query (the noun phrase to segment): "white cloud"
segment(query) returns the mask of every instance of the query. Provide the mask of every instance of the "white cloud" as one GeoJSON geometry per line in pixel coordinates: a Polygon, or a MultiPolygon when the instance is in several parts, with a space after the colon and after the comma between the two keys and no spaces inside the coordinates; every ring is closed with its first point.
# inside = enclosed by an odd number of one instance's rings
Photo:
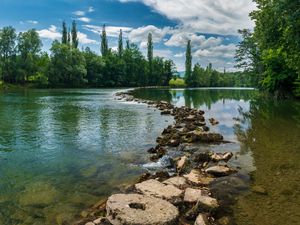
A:
{"type": "Polygon", "coordinates": [[[28,20],[25,22],[33,24],[38,24],[38,21],[32,20],[28,20]]]}
{"type": "Polygon", "coordinates": [[[57,27],[53,25],[52,25],[47,29],[45,29],[37,31],[40,37],[42,38],[54,40],[60,39],[62,35],[60,34],[62,33],[58,32],[57,27]]]}
{"type": "Polygon", "coordinates": [[[77,20],[87,23],[91,22],[91,19],[86,17],[79,17],[81,18],[77,18],[77,20]]]}
{"type": "Polygon", "coordinates": [[[253,23],[248,16],[251,11],[255,9],[255,4],[250,0],[187,0],[118,0],[122,2],[139,1],[152,8],[157,12],[172,20],[180,21],[179,22],[181,26],[193,32],[204,33],[227,34],[237,34],[237,30],[241,28],[253,28],[253,23]]]}
{"type": "MultiPolygon", "coordinates": [[[[120,32],[121,29],[123,33],[124,38],[125,37],[129,35],[127,34],[134,29],[130,27],[112,26],[107,26],[105,27],[107,35],[107,36],[112,37],[118,37],[120,32]]],[[[102,26],[90,25],[83,25],[84,28],[88,30],[97,34],[99,34],[101,33],[103,28],[102,26]]]]}
{"type": "Polygon", "coordinates": [[[230,44],[228,45],[220,45],[216,46],[206,49],[200,49],[196,51],[193,55],[196,57],[218,58],[233,58],[236,50],[236,45],[234,44],[230,44]]]}
{"type": "Polygon", "coordinates": [[[77,11],[73,12],[74,15],[79,16],[84,16],[85,14],[85,12],[83,11],[77,11]]]}
{"type": "Polygon", "coordinates": [[[81,44],[98,44],[98,42],[92,39],[89,39],[86,34],[79,32],[78,33],[78,39],[81,44]]]}
{"type": "Polygon", "coordinates": [[[172,32],[172,29],[169,27],[165,27],[161,29],[156,27],[157,26],[149,25],[147,26],[145,26],[134,29],[130,32],[128,36],[130,41],[135,42],[145,42],[147,39],[149,33],[153,34],[152,35],[153,42],[156,43],[160,42],[165,36],[166,35],[172,32]]]}
{"type": "Polygon", "coordinates": [[[170,50],[164,50],[154,49],[153,53],[155,57],[156,56],[161,57],[168,59],[173,55],[173,52],[170,50]]]}
{"type": "Polygon", "coordinates": [[[94,12],[95,11],[93,7],[90,6],[88,9],[88,12],[94,12]]]}

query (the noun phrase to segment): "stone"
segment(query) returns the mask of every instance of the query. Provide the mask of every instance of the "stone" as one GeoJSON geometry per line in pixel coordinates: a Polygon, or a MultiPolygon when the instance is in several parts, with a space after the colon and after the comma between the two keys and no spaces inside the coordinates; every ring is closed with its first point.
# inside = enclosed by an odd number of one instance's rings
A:
{"type": "Polygon", "coordinates": [[[96,225],[109,225],[110,224],[108,220],[106,219],[108,218],[102,217],[101,217],[97,219],[92,222],[96,225]]]}
{"type": "Polygon", "coordinates": [[[188,181],[194,184],[199,185],[207,185],[211,183],[214,179],[210,177],[204,175],[200,173],[200,171],[194,169],[188,174],[183,176],[188,180],[188,181]]]}
{"type": "Polygon", "coordinates": [[[166,144],[171,147],[175,147],[179,146],[180,142],[180,140],[178,139],[172,139],[166,144]]]}
{"type": "Polygon", "coordinates": [[[89,222],[84,225],[96,225],[92,222],[89,222]]]}
{"type": "Polygon", "coordinates": [[[227,152],[223,154],[221,153],[214,153],[211,155],[211,159],[216,162],[222,161],[226,161],[226,162],[230,160],[232,158],[233,154],[231,152],[227,152]]]}
{"type": "Polygon", "coordinates": [[[180,172],[184,170],[188,164],[189,162],[188,163],[188,158],[186,156],[182,156],[177,162],[177,163],[176,167],[178,172],[180,172]]]}
{"type": "Polygon", "coordinates": [[[207,196],[201,195],[199,198],[197,203],[198,207],[199,208],[210,211],[217,209],[219,206],[218,201],[214,198],[207,196]]]}
{"type": "Polygon", "coordinates": [[[184,201],[190,203],[194,203],[196,202],[201,198],[202,192],[200,189],[187,188],[185,191],[184,197],[184,201]]]}
{"type": "Polygon", "coordinates": [[[177,222],[179,215],[178,209],[170,203],[164,200],[152,197],[142,195],[138,194],[116,194],[108,198],[107,205],[107,218],[112,225],[125,225],[123,224],[132,225],[168,225],[177,224],[177,222]]]}
{"type": "Polygon", "coordinates": [[[212,175],[219,177],[220,176],[226,176],[231,174],[235,171],[228,167],[227,166],[217,165],[218,166],[213,166],[206,169],[205,172],[212,175]]]}
{"type": "Polygon", "coordinates": [[[254,186],[251,188],[252,192],[263,195],[267,195],[267,191],[261,186],[256,185],[258,186],[254,186]]]}
{"type": "Polygon", "coordinates": [[[173,185],[165,184],[153,179],[151,179],[135,185],[135,187],[137,191],[147,196],[150,196],[164,199],[169,201],[173,203],[179,202],[181,200],[181,196],[183,193],[183,191],[177,188],[173,185]]]}
{"type": "Polygon", "coordinates": [[[208,162],[212,159],[211,158],[209,152],[198,152],[192,155],[192,160],[195,162],[201,163],[208,162]]]}
{"type": "MultiPolygon", "coordinates": [[[[196,131],[192,131],[187,134],[187,138],[189,139],[189,142],[204,142],[206,143],[219,142],[223,140],[223,136],[221,134],[217,133],[211,133],[195,130],[196,131]]],[[[203,128],[204,130],[204,127],[203,128]]]]}
{"type": "Polygon", "coordinates": [[[210,124],[214,126],[215,125],[219,124],[219,121],[215,120],[217,119],[211,118],[210,117],[209,122],[212,123],[210,124]]]}
{"type": "Polygon", "coordinates": [[[170,115],[171,114],[171,110],[166,109],[162,111],[161,110],[161,115],[170,115]]]}
{"type": "Polygon", "coordinates": [[[201,214],[200,213],[197,217],[195,222],[194,225],[207,225],[207,221],[206,223],[207,220],[205,215],[201,214]]]}
{"type": "Polygon", "coordinates": [[[187,184],[187,182],[185,178],[184,177],[176,176],[177,177],[173,177],[168,179],[163,182],[165,184],[173,185],[178,188],[184,188],[187,184]]]}

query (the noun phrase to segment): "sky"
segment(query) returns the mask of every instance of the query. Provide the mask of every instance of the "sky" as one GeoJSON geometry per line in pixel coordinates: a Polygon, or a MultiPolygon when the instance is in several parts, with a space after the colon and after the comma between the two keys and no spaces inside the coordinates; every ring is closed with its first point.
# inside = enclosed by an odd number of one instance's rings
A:
{"type": "Polygon", "coordinates": [[[249,13],[255,9],[255,4],[250,0],[0,0],[0,29],[5,26],[12,25],[18,33],[33,28],[37,30],[43,42],[43,50],[49,51],[51,44],[55,39],[60,40],[62,22],[65,21],[69,27],[74,19],[76,20],[79,32],[80,47],[89,47],[100,55],[100,33],[105,23],[110,47],[116,50],[119,31],[121,28],[125,38],[137,44],[146,56],[147,38],[150,31],[153,35],[154,47],[154,55],[174,60],[178,71],[184,71],[185,59],[185,50],[188,39],[192,42],[193,63],[200,63],[204,68],[211,62],[214,68],[221,70],[234,71],[234,56],[236,45],[240,40],[237,30],[245,28],[253,29],[254,24],[249,17],[249,13]]]}

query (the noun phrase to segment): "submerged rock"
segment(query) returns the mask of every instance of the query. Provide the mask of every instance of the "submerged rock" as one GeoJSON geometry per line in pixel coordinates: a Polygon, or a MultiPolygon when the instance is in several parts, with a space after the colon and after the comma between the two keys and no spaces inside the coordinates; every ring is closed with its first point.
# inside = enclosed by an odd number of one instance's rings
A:
{"type": "Polygon", "coordinates": [[[181,197],[183,193],[183,191],[177,188],[173,185],[167,184],[165,184],[153,179],[151,179],[135,185],[135,187],[137,191],[147,196],[150,196],[164,199],[174,203],[181,201],[181,197]]]}
{"type": "Polygon", "coordinates": [[[116,225],[169,225],[176,224],[179,214],[178,210],[175,206],[168,202],[164,200],[152,197],[135,194],[127,194],[129,195],[121,194],[117,194],[110,197],[107,202],[107,218],[111,224],[116,225]]]}
{"type": "Polygon", "coordinates": [[[218,166],[213,166],[206,169],[205,172],[207,172],[209,174],[216,176],[226,176],[231,174],[235,172],[236,172],[236,171],[232,169],[227,166],[217,165],[218,166]]]}

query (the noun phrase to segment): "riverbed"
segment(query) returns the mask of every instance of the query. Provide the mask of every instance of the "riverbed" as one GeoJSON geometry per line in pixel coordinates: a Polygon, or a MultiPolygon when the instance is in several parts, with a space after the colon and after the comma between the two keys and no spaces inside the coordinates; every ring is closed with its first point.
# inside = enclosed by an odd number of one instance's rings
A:
{"type": "MultiPolygon", "coordinates": [[[[0,94],[0,224],[61,224],[72,220],[97,201],[113,193],[122,191],[125,185],[134,181],[146,169],[142,166],[149,162],[146,150],[155,145],[156,137],[174,120],[169,116],[161,116],[159,112],[144,104],[138,104],[134,102],[118,101],[114,98],[115,89],[96,89],[94,90],[31,90],[0,94]]],[[[135,97],[151,100],[165,100],[177,106],[184,105],[205,110],[207,119],[212,117],[219,121],[219,125],[209,127],[213,131],[221,133],[231,143],[204,147],[210,150],[218,152],[232,151],[235,156],[229,163],[239,169],[239,173],[227,180],[220,180],[214,184],[214,192],[226,200],[226,213],[231,213],[235,224],[248,225],[300,224],[299,174],[300,146],[300,103],[296,101],[275,102],[259,98],[257,90],[249,89],[139,89],[134,92],[135,97]]]]}

